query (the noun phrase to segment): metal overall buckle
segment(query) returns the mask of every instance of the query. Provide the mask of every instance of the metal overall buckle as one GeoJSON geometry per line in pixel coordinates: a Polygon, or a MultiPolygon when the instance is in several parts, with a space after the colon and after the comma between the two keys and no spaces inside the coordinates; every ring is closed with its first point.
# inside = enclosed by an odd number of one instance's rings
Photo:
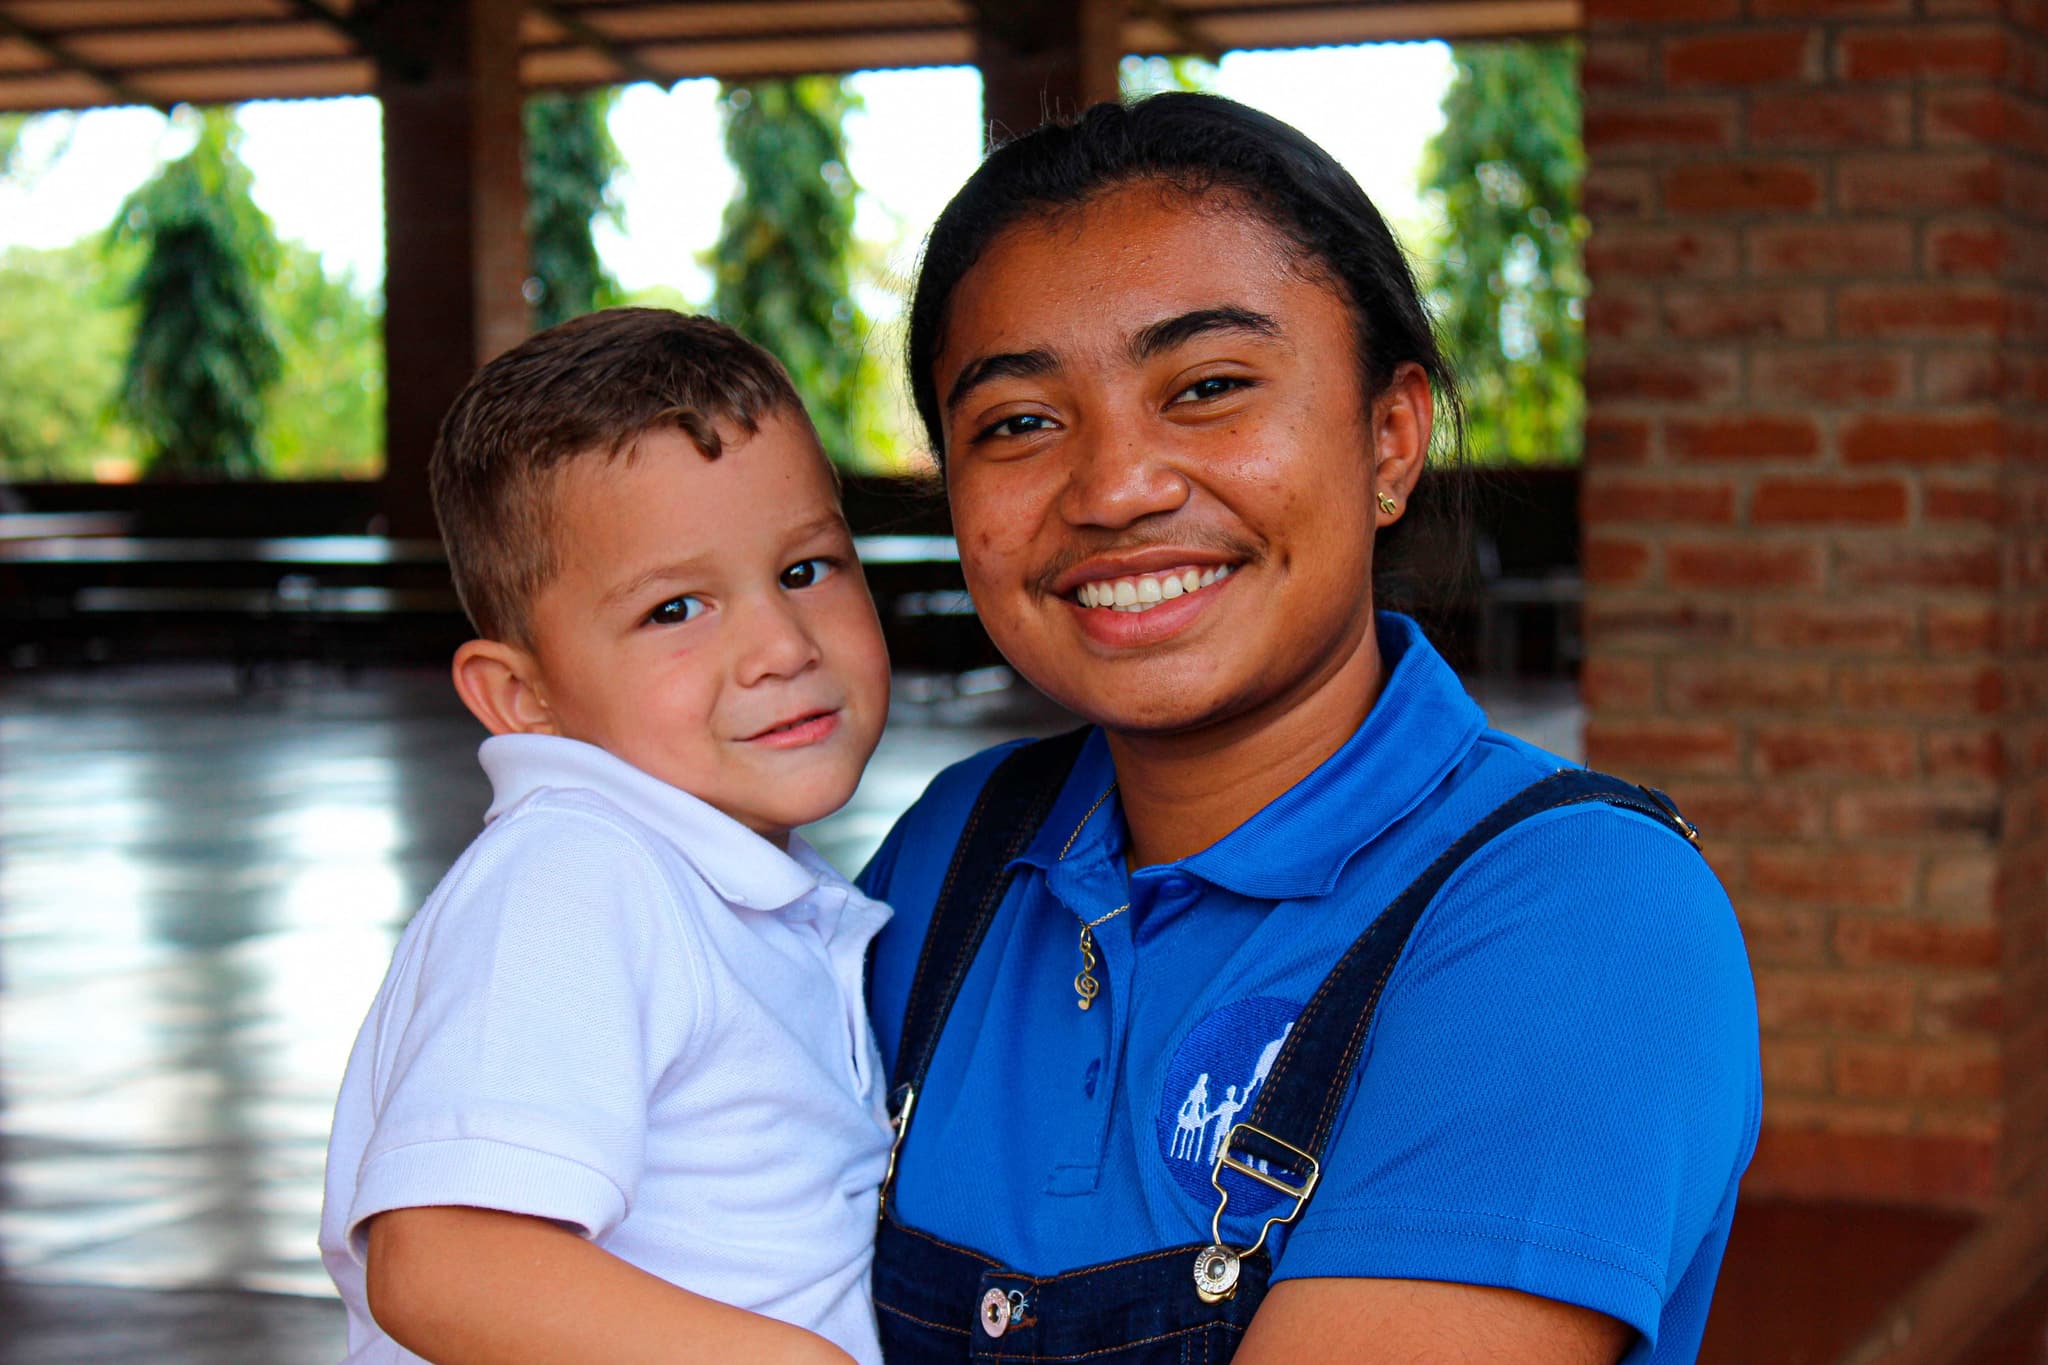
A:
{"type": "Polygon", "coordinates": [[[886,1168],[878,1190],[878,1220],[886,1215],[886,1207],[897,1166],[899,1153],[906,1136],[916,1096],[913,1086],[904,1083],[893,1093],[889,1101],[890,1121],[893,1131],[886,1168]]]}
{"type": "Polygon", "coordinates": [[[1259,1250],[1274,1224],[1290,1223],[1299,1215],[1316,1186],[1320,1174],[1319,1163],[1309,1153],[1265,1131],[1240,1122],[1227,1132],[1213,1167],[1211,1181],[1220,1198],[1212,1218],[1211,1243],[1199,1251],[1192,1270],[1196,1290],[1202,1302],[1213,1305],[1233,1296],[1239,1281],[1241,1260],[1259,1250]],[[1253,1245],[1239,1252],[1222,1243],[1221,1224],[1229,1195],[1221,1180],[1226,1167],[1293,1199],[1293,1207],[1285,1214],[1268,1217],[1253,1245]],[[1297,1185],[1233,1153],[1240,1134],[1252,1134],[1297,1159],[1306,1176],[1297,1185]]]}

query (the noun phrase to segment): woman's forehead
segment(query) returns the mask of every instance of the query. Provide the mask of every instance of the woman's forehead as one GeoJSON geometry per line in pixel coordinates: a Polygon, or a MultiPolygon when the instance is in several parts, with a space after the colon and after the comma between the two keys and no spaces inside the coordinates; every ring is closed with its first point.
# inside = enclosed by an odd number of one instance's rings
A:
{"type": "Polygon", "coordinates": [[[950,306],[941,357],[979,347],[987,337],[1053,328],[1060,331],[1132,330],[1189,306],[1206,305],[1248,290],[1264,293],[1301,276],[1294,243],[1235,198],[1199,198],[1183,192],[1162,194],[1156,186],[1137,186],[1100,195],[1082,204],[1015,223],[1003,231],[962,278],[950,306]]]}

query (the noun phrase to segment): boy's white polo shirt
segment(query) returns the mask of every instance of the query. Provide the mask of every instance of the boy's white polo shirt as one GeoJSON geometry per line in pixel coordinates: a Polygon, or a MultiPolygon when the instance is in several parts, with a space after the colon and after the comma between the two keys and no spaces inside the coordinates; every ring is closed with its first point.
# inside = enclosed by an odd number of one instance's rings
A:
{"type": "Polygon", "coordinates": [[[368,1217],[393,1208],[456,1204],[518,1212],[570,1225],[625,1260],[695,1292],[788,1321],[825,1335],[863,1362],[880,1360],[868,1287],[878,1187],[889,1147],[883,1075],[861,1001],[865,948],[890,911],[852,887],[797,837],[787,855],[717,810],[591,745],[543,735],[490,738],[479,753],[495,791],[486,826],[410,923],[348,1063],[329,1147],[322,1255],[349,1308],[350,1362],[414,1360],[378,1330],[365,1305],[362,1263],[368,1217]]]}

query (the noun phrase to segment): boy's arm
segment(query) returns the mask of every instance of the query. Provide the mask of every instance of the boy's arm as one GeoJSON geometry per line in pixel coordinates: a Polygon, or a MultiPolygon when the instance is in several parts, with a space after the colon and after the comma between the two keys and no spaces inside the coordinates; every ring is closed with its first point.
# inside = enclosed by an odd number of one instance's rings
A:
{"type": "Polygon", "coordinates": [[[406,1349],[429,1360],[477,1365],[512,1365],[516,1362],[604,1362],[611,1365],[698,1360],[774,1363],[778,1365],[851,1365],[851,1358],[829,1341],[797,1327],[689,1292],[623,1261],[574,1232],[542,1219],[485,1209],[441,1206],[395,1209],[368,1222],[367,1291],[370,1309],[379,1326],[406,1349]]]}

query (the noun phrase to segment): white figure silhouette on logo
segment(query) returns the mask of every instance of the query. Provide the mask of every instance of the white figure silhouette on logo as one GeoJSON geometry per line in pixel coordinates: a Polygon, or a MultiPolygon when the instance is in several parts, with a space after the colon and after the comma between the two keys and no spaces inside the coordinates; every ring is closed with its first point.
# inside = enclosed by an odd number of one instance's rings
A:
{"type": "MultiPolygon", "coordinates": [[[[1209,1072],[1202,1072],[1177,1111],[1175,1136],[1170,1153],[1173,1159],[1194,1161],[1211,1166],[1238,1113],[1250,1106],[1259,1089],[1263,1086],[1292,1027],[1292,1021],[1260,1052],[1249,1080],[1243,1087],[1229,1086],[1224,1099],[1209,1107],[1209,1072]]],[[[1258,1162],[1259,1169],[1265,1169],[1264,1162],[1258,1162]]]]}
{"type": "Polygon", "coordinates": [[[1213,1166],[1219,1149],[1231,1129],[1235,1115],[1245,1107],[1245,1101],[1238,1098],[1238,1088],[1233,1086],[1228,1088],[1225,1100],[1219,1102],[1210,1117],[1214,1119],[1216,1124],[1205,1165],[1213,1166]]]}
{"type": "Polygon", "coordinates": [[[1205,1072],[1200,1075],[1178,1111],[1176,1131],[1171,1154],[1174,1159],[1197,1159],[1204,1144],[1203,1134],[1210,1116],[1206,1113],[1209,1074],[1205,1072]]]}

